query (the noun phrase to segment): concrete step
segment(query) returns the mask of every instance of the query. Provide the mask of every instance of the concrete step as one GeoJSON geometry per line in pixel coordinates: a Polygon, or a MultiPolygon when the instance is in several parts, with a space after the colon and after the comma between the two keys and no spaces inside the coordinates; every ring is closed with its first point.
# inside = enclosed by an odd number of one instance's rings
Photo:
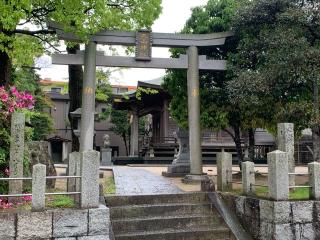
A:
{"type": "Polygon", "coordinates": [[[161,204],[149,205],[151,204],[139,205],[127,206],[113,207],[110,209],[110,213],[111,219],[117,220],[120,219],[129,219],[146,217],[151,216],[187,216],[193,214],[198,214],[215,216],[219,216],[215,208],[211,208],[211,204],[207,203],[202,203],[198,204],[198,203],[193,204],[183,203],[168,203],[166,204],[161,204]]]}
{"type": "Polygon", "coordinates": [[[156,204],[175,203],[179,204],[182,203],[187,203],[191,204],[198,203],[209,203],[209,201],[206,193],[184,193],[180,194],[174,194],[152,195],[148,195],[126,196],[109,196],[105,197],[106,203],[106,205],[110,208],[120,206],[131,205],[129,206],[136,205],[142,205],[147,203],[148,204],[152,205],[156,204]]]}
{"type": "Polygon", "coordinates": [[[124,234],[119,234],[115,235],[115,240],[235,240],[233,235],[228,228],[220,227],[215,229],[209,228],[202,228],[182,230],[175,230],[171,231],[165,230],[158,231],[140,232],[131,232],[124,234]]]}
{"type": "Polygon", "coordinates": [[[190,215],[188,216],[184,216],[162,217],[152,217],[137,219],[132,219],[112,220],[112,224],[113,230],[115,234],[124,234],[130,232],[157,231],[166,230],[166,231],[185,230],[189,229],[206,228],[210,227],[213,229],[217,227],[227,227],[222,218],[212,216],[194,215],[190,215]]]}

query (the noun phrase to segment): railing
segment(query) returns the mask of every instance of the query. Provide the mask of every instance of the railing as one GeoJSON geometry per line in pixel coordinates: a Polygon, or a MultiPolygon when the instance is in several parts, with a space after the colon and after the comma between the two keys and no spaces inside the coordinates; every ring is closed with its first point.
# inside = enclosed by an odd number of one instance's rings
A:
{"type": "Polygon", "coordinates": [[[285,200],[289,199],[289,189],[302,188],[306,188],[310,189],[308,198],[320,200],[320,163],[316,162],[310,163],[308,165],[308,173],[304,173],[288,172],[288,166],[287,153],[279,151],[275,151],[268,154],[268,172],[263,172],[259,174],[268,175],[268,179],[271,179],[267,185],[263,184],[257,184],[255,181],[255,166],[253,162],[242,162],[242,171],[232,170],[232,158],[230,153],[222,152],[224,153],[218,153],[217,158],[217,176],[218,190],[223,191],[232,191],[232,184],[242,184],[242,190],[244,195],[256,195],[255,187],[263,187],[268,188],[268,194],[271,199],[276,200],[285,200]],[[308,176],[309,185],[290,185],[290,178],[295,176],[308,176]],[[234,181],[232,178],[232,173],[241,173],[242,175],[241,181],[234,181]]]}
{"type": "MultiPolygon", "coordinates": [[[[11,177],[13,178],[7,177],[9,178],[0,178],[0,181],[4,181],[21,180],[21,181],[28,180],[33,180],[33,178],[31,177],[11,177]]],[[[46,176],[45,180],[46,179],[63,179],[80,178],[81,180],[81,176],[46,176]]],[[[56,192],[52,193],[45,193],[45,195],[72,195],[81,194],[81,192],[56,192]]],[[[32,194],[31,193],[27,193],[25,194],[0,194],[0,197],[17,197],[32,196],[32,194]]]]}
{"type": "MultiPolygon", "coordinates": [[[[78,195],[77,200],[80,200],[80,208],[99,207],[99,175],[100,155],[97,151],[88,150],[90,151],[85,151],[81,154],[73,152],[69,156],[69,169],[74,169],[80,175],[54,176],[46,176],[46,166],[42,164],[37,164],[33,166],[33,177],[18,177],[0,178],[0,181],[21,181],[32,180],[32,193],[18,193],[0,194],[0,197],[14,198],[19,197],[32,196],[32,209],[37,211],[45,209],[45,196],[60,195],[78,195]],[[46,179],[66,179],[70,181],[73,180],[80,179],[80,181],[75,181],[75,185],[73,191],[61,192],[46,192],[46,179]],[[80,172],[80,160],[82,163],[82,168],[80,172]]],[[[17,192],[16,189],[9,189],[10,192],[17,192]]]]}

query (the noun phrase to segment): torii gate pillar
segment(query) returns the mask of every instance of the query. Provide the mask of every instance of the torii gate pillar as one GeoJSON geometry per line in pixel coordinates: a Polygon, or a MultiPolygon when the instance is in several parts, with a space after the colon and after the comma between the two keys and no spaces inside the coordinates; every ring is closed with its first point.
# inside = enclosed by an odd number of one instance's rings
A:
{"type": "Polygon", "coordinates": [[[186,183],[198,182],[205,179],[206,175],[203,173],[202,166],[201,138],[200,119],[200,103],[199,80],[199,63],[198,48],[195,46],[190,46],[187,51],[188,55],[188,66],[187,77],[188,99],[188,116],[189,132],[190,154],[190,174],[185,176],[185,178],[181,180],[186,183]]]}
{"type": "Polygon", "coordinates": [[[82,96],[82,111],[81,120],[80,143],[80,152],[93,149],[94,131],[94,123],[95,101],[96,79],[96,42],[91,41],[85,46],[84,69],[83,89],[82,96]]]}

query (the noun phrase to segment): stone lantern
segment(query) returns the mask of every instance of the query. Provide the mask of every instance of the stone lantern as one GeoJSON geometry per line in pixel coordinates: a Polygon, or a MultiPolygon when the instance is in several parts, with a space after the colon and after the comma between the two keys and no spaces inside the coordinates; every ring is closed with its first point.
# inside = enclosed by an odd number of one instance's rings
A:
{"type": "MultiPolygon", "coordinates": [[[[81,118],[82,110],[81,108],[77,108],[75,111],[71,112],[70,113],[71,117],[75,119],[77,119],[77,129],[73,129],[74,134],[79,138],[80,136],[81,122],[81,118]]],[[[100,113],[95,112],[94,115],[95,120],[98,120],[99,114],[100,113]]]]}

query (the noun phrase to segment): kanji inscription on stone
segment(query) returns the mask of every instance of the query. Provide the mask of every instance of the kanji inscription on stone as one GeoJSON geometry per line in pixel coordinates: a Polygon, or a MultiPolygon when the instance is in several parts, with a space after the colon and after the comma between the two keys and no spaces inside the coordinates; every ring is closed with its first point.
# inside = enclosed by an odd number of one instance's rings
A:
{"type": "Polygon", "coordinates": [[[137,60],[146,61],[151,61],[152,43],[152,35],[151,31],[147,30],[141,30],[136,33],[136,55],[135,59],[137,60]]]}
{"type": "MultiPolygon", "coordinates": [[[[11,125],[11,130],[10,153],[10,160],[9,164],[10,172],[10,177],[23,177],[23,169],[24,147],[24,138],[25,118],[25,114],[20,112],[15,112],[12,114],[11,125]]],[[[17,194],[22,193],[22,181],[18,180],[9,181],[9,190],[10,194],[17,194]]]]}

